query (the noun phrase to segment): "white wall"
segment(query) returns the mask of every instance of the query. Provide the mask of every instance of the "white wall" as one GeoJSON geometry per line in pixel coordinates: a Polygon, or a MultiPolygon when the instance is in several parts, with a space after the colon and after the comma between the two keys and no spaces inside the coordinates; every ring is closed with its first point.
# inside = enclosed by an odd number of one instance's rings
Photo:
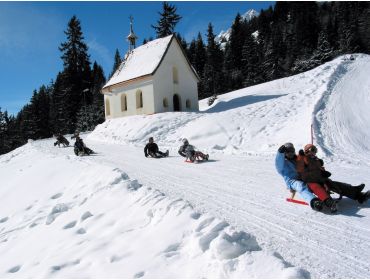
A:
{"type": "Polygon", "coordinates": [[[156,113],[161,112],[173,111],[173,95],[176,93],[181,96],[181,111],[198,111],[199,109],[198,101],[197,80],[186,60],[180,48],[175,39],[173,39],[169,48],[160,66],[157,70],[154,76],[154,89],[155,99],[154,103],[156,113]],[[176,67],[178,71],[178,84],[173,84],[173,67],[176,67]],[[185,105],[186,99],[190,99],[191,104],[191,108],[187,109],[185,105]],[[163,103],[165,96],[168,100],[168,108],[164,108],[163,103]]]}
{"type": "Polygon", "coordinates": [[[122,87],[114,89],[112,93],[104,94],[105,106],[108,98],[110,102],[110,115],[106,115],[106,119],[114,118],[132,115],[145,114],[151,114],[155,112],[154,108],[153,91],[153,84],[152,79],[144,82],[132,84],[122,87]],[[137,90],[141,90],[143,95],[143,108],[136,109],[136,94],[137,90]],[[126,93],[127,101],[127,111],[121,111],[121,95],[126,93]]]}

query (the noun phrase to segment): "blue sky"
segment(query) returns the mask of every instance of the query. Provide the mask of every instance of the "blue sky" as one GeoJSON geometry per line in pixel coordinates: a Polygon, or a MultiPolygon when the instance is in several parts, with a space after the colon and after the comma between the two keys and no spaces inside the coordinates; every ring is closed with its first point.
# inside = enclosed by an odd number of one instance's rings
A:
{"type": "MultiPolygon", "coordinates": [[[[151,25],[156,23],[159,17],[158,13],[162,7],[162,2],[158,1],[138,2],[28,2],[0,2],[0,106],[2,111],[8,110],[9,114],[15,114],[29,101],[34,89],[38,89],[43,84],[47,85],[62,69],[61,53],[58,48],[66,39],[64,32],[71,17],[75,14],[81,22],[82,29],[92,62],[97,61],[103,68],[106,76],[111,72],[115,50],[118,48],[122,56],[126,52],[128,44],[125,39],[129,31],[129,15],[134,16],[134,31],[139,38],[137,45],[141,45],[144,38],[155,37],[155,33],[151,25]]],[[[215,34],[230,27],[232,21],[238,12],[242,14],[251,9],[262,10],[275,3],[273,2],[245,1],[234,2],[229,1],[205,2],[195,1],[189,2],[178,1],[170,3],[177,7],[177,12],[183,17],[175,29],[189,42],[200,32],[205,35],[209,21],[213,24],[215,34]]]]}

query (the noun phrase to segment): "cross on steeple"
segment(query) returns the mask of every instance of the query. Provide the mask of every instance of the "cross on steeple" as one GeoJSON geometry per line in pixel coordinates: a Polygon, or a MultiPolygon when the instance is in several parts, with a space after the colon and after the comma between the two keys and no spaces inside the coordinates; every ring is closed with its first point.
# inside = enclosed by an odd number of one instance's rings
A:
{"type": "Polygon", "coordinates": [[[130,43],[129,47],[129,51],[131,51],[136,48],[136,40],[138,37],[134,34],[133,29],[133,18],[130,14],[129,20],[130,18],[130,33],[127,37],[127,39],[130,43]]]}

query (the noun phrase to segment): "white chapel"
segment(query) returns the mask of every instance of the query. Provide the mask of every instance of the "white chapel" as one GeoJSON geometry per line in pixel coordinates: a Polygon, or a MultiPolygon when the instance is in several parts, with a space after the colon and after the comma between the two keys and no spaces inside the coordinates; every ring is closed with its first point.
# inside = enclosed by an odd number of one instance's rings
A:
{"type": "Polygon", "coordinates": [[[183,111],[199,111],[197,83],[199,82],[199,77],[187,58],[184,50],[175,35],[172,35],[151,41],[135,49],[135,43],[136,37],[133,31],[131,22],[131,32],[127,38],[130,42],[130,49],[117,70],[111,78],[101,90],[104,95],[105,111],[106,119],[143,114],[151,114],[164,112],[183,111]]]}

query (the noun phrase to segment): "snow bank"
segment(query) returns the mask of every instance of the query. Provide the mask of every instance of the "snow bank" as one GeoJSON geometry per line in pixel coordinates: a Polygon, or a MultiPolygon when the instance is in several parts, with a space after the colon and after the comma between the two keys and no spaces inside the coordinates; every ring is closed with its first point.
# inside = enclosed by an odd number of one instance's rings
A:
{"type": "Polygon", "coordinates": [[[35,147],[30,143],[0,158],[0,176],[5,184],[0,189],[1,204],[0,209],[0,275],[4,278],[85,278],[215,278],[232,277],[255,278],[304,278],[304,272],[298,268],[287,265],[276,252],[262,249],[253,235],[243,231],[237,231],[228,224],[207,214],[197,213],[189,203],[180,199],[170,199],[161,192],[142,185],[136,180],[130,179],[127,174],[119,169],[84,161],[80,158],[41,153],[35,147]]]}

